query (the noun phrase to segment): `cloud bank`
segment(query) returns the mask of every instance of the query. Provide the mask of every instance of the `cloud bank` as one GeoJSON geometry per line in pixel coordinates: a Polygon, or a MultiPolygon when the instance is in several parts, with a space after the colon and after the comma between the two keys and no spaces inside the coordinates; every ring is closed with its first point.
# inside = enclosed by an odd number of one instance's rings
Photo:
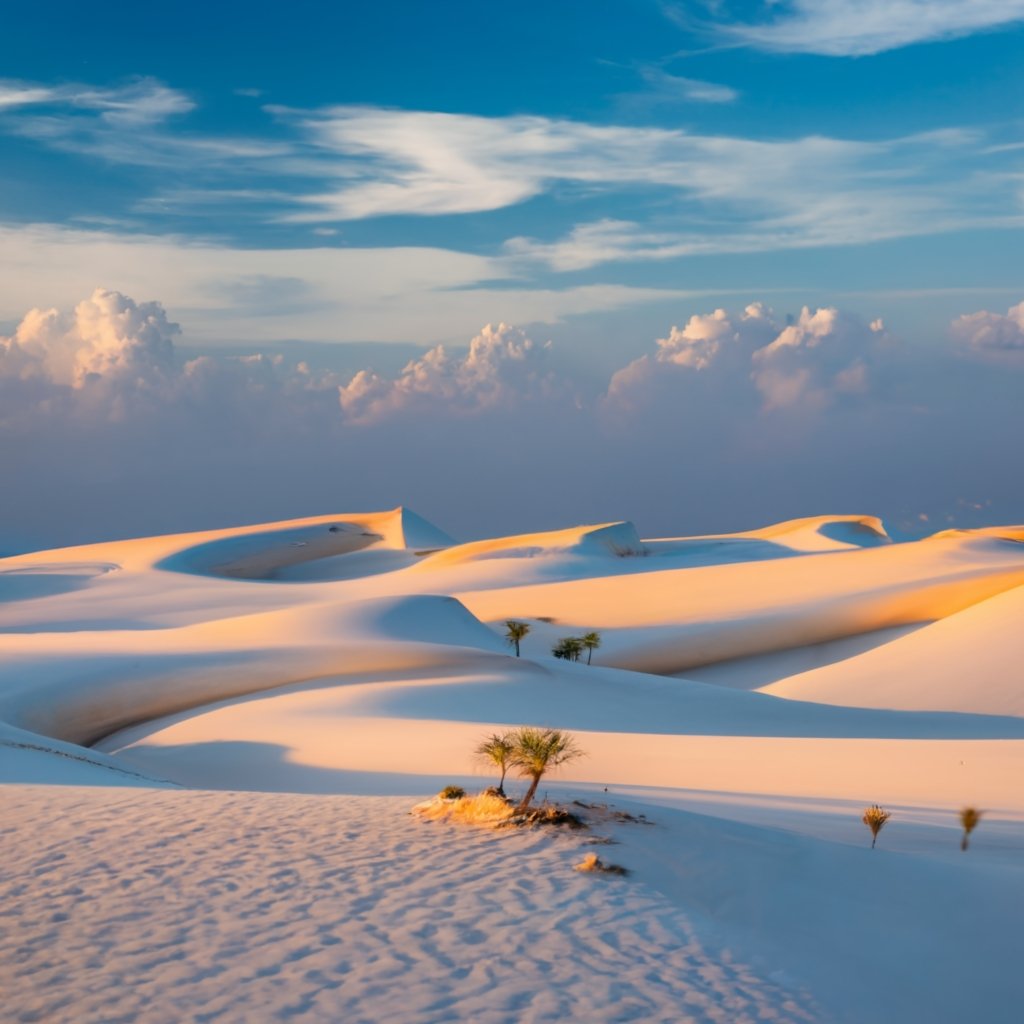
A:
{"type": "Polygon", "coordinates": [[[667,337],[658,340],[656,353],[642,357],[613,375],[608,392],[609,404],[622,408],[635,408],[648,404],[668,380],[673,391],[703,383],[701,377],[713,376],[719,388],[723,380],[730,382],[739,398],[747,383],[760,394],[764,411],[798,407],[822,409],[843,396],[861,394],[867,391],[870,364],[880,358],[885,332],[880,320],[868,325],[854,315],[834,308],[804,309],[788,324],[762,303],[753,303],[737,315],[719,308],[710,314],[692,316],[683,329],[674,326],[667,337]]]}
{"type": "Polygon", "coordinates": [[[568,522],[632,518],[649,534],[718,531],[756,526],[751,517],[774,519],[831,511],[880,513],[897,530],[972,524],[971,516],[1024,520],[1024,484],[1005,468],[1024,423],[1017,378],[984,358],[989,347],[1017,348],[1021,306],[1005,317],[983,312],[960,317],[947,350],[916,350],[895,340],[879,323],[835,307],[805,308],[788,317],[757,301],[741,309],[693,313],[603,385],[552,360],[550,346],[507,324],[487,325],[464,348],[432,347],[392,375],[366,368],[345,375],[276,354],[182,356],[178,346],[184,336],[159,303],[100,289],[68,311],[33,309],[0,344],[0,475],[6,481],[0,550],[73,543],[96,538],[408,503],[462,536],[564,525],[568,522]]]}

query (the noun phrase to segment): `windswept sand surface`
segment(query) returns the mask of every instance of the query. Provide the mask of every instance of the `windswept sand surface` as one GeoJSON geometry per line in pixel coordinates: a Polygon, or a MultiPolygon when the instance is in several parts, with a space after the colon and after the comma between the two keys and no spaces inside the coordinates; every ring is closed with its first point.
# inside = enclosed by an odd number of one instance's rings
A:
{"type": "Polygon", "coordinates": [[[1015,958],[1024,884],[1024,686],[1018,625],[1024,606],[1024,529],[994,528],[893,545],[878,520],[854,515],[800,520],[742,534],[642,541],[631,523],[613,523],[459,545],[406,509],[79,547],[0,560],[0,782],[3,786],[0,965],[5,1012],[15,1020],[658,1021],[1017,1022],[1024,1000],[1015,958]],[[524,723],[570,728],[589,756],[542,784],[541,793],[620,803],[657,821],[654,826],[594,825],[619,845],[585,847],[586,833],[481,831],[416,821],[407,809],[448,782],[480,787],[491,781],[470,754],[484,732],[524,723]],[[592,666],[549,657],[557,638],[594,629],[602,633],[592,666]],[[634,870],[628,879],[581,877],[570,869],[589,848],[634,870]],[[986,810],[968,853],[959,852],[956,812],[967,804],[986,810]],[[872,852],[860,811],[878,801],[895,813],[872,852]],[[501,636],[508,617],[531,625],[518,660],[501,636]]]}
{"type": "Polygon", "coordinates": [[[819,1019],[811,997],[744,964],[721,941],[709,940],[684,910],[642,881],[584,878],[571,869],[588,849],[579,837],[538,832],[507,834],[419,822],[409,815],[409,800],[52,790],[25,789],[11,807],[19,828],[5,837],[5,850],[19,866],[0,868],[4,930],[0,948],[6,1020],[246,1021],[303,1019],[330,1022],[552,1021],[579,1020],[732,1022],[819,1019]]]}

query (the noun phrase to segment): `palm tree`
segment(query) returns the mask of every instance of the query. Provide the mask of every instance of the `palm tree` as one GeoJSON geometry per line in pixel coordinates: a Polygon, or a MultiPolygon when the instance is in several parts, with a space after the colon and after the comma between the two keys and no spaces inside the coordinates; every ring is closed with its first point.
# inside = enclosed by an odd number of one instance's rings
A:
{"type": "Polygon", "coordinates": [[[530,626],[526,623],[515,620],[507,620],[505,637],[508,643],[515,648],[516,657],[520,657],[520,642],[530,631],[530,626]]]}
{"type": "Polygon", "coordinates": [[[969,836],[981,819],[983,812],[972,807],[966,807],[960,811],[959,817],[963,831],[963,835],[961,841],[961,851],[967,851],[969,843],[969,836]]]}
{"type": "Polygon", "coordinates": [[[500,770],[500,779],[497,791],[500,796],[505,796],[503,785],[508,770],[512,765],[512,759],[514,751],[514,745],[511,733],[498,734],[494,733],[485,738],[476,748],[475,755],[479,760],[495,766],[500,770]]]}
{"type": "Polygon", "coordinates": [[[512,745],[511,765],[525,778],[530,779],[530,786],[516,810],[521,813],[528,809],[536,793],[540,780],[546,772],[583,755],[572,737],[564,731],[551,728],[521,727],[510,734],[512,745]]]}
{"type": "Polygon", "coordinates": [[[872,834],[872,841],[871,848],[874,849],[878,834],[884,826],[891,816],[890,812],[885,811],[877,805],[873,805],[865,809],[862,819],[863,823],[868,826],[872,834]]]}
{"type": "Polygon", "coordinates": [[[585,634],[580,639],[583,648],[587,650],[587,664],[590,665],[593,651],[601,646],[601,638],[599,632],[593,631],[585,634]]]}
{"type": "Polygon", "coordinates": [[[558,657],[564,657],[567,662],[579,662],[580,656],[583,652],[583,641],[578,637],[563,637],[551,649],[551,653],[558,657]]]}

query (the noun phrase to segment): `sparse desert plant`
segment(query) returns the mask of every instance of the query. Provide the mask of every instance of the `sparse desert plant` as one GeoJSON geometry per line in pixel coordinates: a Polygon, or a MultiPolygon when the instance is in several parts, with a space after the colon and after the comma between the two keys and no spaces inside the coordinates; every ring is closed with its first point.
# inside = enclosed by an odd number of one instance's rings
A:
{"type": "Polygon", "coordinates": [[[501,827],[513,813],[513,807],[507,799],[488,792],[472,796],[466,796],[453,800],[434,799],[418,805],[413,809],[417,815],[427,820],[458,822],[480,826],[501,827]]]}
{"type": "Polygon", "coordinates": [[[504,797],[504,781],[508,770],[512,765],[512,759],[514,748],[511,733],[500,734],[495,733],[488,736],[476,747],[475,754],[477,759],[498,768],[500,772],[500,779],[496,791],[497,795],[504,797]]]}
{"type": "Polygon", "coordinates": [[[587,650],[587,664],[590,665],[593,651],[601,646],[601,637],[599,632],[592,631],[583,635],[580,639],[583,648],[587,650]]]}
{"type": "Polygon", "coordinates": [[[505,624],[506,628],[505,638],[508,644],[514,647],[515,651],[516,657],[520,657],[520,642],[530,633],[530,626],[526,623],[516,620],[507,620],[505,624]]]}
{"type": "Polygon", "coordinates": [[[461,787],[454,785],[448,785],[439,794],[441,799],[446,800],[455,800],[465,797],[465,790],[461,787]]]}
{"type": "Polygon", "coordinates": [[[585,829],[589,827],[581,817],[566,807],[555,804],[543,803],[522,813],[517,809],[514,821],[518,824],[530,824],[567,826],[573,830],[585,829]]]}
{"type": "Polygon", "coordinates": [[[890,812],[887,812],[877,805],[872,805],[865,809],[863,814],[862,821],[870,829],[872,836],[872,841],[871,848],[874,850],[878,835],[891,816],[890,812]]]}
{"type": "Polygon", "coordinates": [[[959,813],[959,819],[963,830],[963,834],[961,840],[961,850],[966,851],[969,846],[969,836],[979,823],[982,816],[983,812],[973,807],[965,807],[959,813]]]}
{"type": "Polygon", "coordinates": [[[582,861],[574,866],[574,870],[578,872],[587,873],[595,872],[600,873],[613,874],[623,876],[628,875],[629,871],[621,865],[606,863],[593,853],[588,853],[582,861]]]}
{"type": "Polygon", "coordinates": [[[578,661],[584,648],[582,639],[578,637],[569,637],[565,641],[569,659],[573,661],[578,661]]]}
{"type": "Polygon", "coordinates": [[[561,659],[573,661],[578,661],[584,647],[582,638],[574,637],[561,638],[552,648],[552,653],[554,657],[561,659]]]}
{"type": "Polygon", "coordinates": [[[524,778],[530,779],[530,786],[517,808],[518,812],[525,813],[533,800],[541,779],[545,773],[583,755],[572,736],[562,730],[551,728],[521,727],[509,734],[514,748],[510,763],[524,778]]]}

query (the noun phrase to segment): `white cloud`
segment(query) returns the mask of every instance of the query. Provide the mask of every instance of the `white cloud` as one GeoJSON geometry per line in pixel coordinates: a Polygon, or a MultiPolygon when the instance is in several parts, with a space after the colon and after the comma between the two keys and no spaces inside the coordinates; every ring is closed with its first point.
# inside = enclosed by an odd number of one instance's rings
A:
{"type": "MultiPolygon", "coordinates": [[[[770,203],[770,210],[791,205],[802,194],[802,210],[810,198],[851,188],[868,165],[902,143],[861,142],[815,137],[775,142],[696,134],[680,130],[601,125],[525,116],[499,118],[358,107],[338,107],[304,114],[278,110],[279,116],[297,121],[315,147],[340,156],[342,172],[333,190],[301,198],[311,209],[288,219],[317,220],[326,216],[352,220],[388,214],[431,215],[488,211],[503,208],[536,196],[559,181],[585,187],[646,186],[680,191],[702,201],[770,203]]],[[[867,192],[860,188],[861,206],[868,208],[867,192]]]]}
{"type": "Polygon", "coordinates": [[[0,79],[0,111],[29,106],[44,106],[67,107],[96,112],[102,121],[111,126],[136,129],[161,122],[175,115],[187,113],[195,108],[195,103],[185,94],[151,78],[140,78],[118,86],[102,87],[70,83],[50,86],[0,79]]]}
{"type": "Polygon", "coordinates": [[[829,307],[812,311],[805,306],[791,323],[783,323],[762,303],[752,303],[737,315],[720,308],[709,314],[692,316],[683,329],[674,326],[666,338],[658,339],[656,353],[644,356],[614,374],[609,385],[607,400],[611,410],[641,409],[654,400],[679,401],[680,389],[711,388],[721,401],[726,397],[738,408],[749,408],[752,404],[751,384],[759,395],[765,412],[790,407],[821,409],[843,395],[859,394],[867,390],[870,364],[877,359],[880,345],[887,338],[880,320],[868,325],[854,315],[829,307]]]}
{"type": "MultiPolygon", "coordinates": [[[[618,196],[628,195],[631,220],[610,216],[566,230],[557,220],[549,238],[509,238],[504,251],[523,269],[579,270],[610,261],[661,260],[710,253],[736,253],[865,243],[970,228],[1020,226],[1019,180],[1009,168],[993,166],[988,140],[955,128],[891,139],[854,140],[816,136],[756,139],[632,125],[596,124],[537,116],[490,117],[346,105],[306,111],[271,106],[264,109],[281,121],[273,136],[230,138],[187,132],[171,121],[194,108],[190,97],[155,80],[143,79],[116,87],[0,82],[0,126],[51,147],[122,164],[146,166],[163,175],[149,196],[133,200],[133,214],[165,216],[207,211],[211,203],[271,222],[299,222],[324,230],[332,222],[400,215],[426,217],[481,213],[505,208],[557,192],[558,205],[572,212],[576,200],[606,193],[612,210],[618,196]]],[[[646,71],[655,93],[724,103],[734,96],[729,87],[670,75],[657,67],[646,71]]]]}
{"type": "Polygon", "coordinates": [[[8,80],[0,80],[0,113],[6,110],[48,102],[54,98],[55,90],[48,87],[8,80]]]}
{"type": "Polygon", "coordinates": [[[1011,26],[1024,20],[1024,0],[781,0],[765,0],[769,19],[759,23],[721,24],[718,29],[723,36],[769,51],[819,54],[830,56],[866,56],[915,44],[945,40],[1011,26]]]}
{"type": "Polygon", "coordinates": [[[303,339],[311,341],[414,341],[426,343],[470,337],[483,322],[502,320],[524,323],[555,323],[569,316],[627,308],[632,305],[682,298],[684,291],[597,284],[561,289],[516,284],[511,262],[475,254],[428,247],[354,248],[331,246],[296,249],[246,249],[180,237],[64,229],[50,225],[0,226],[0,322],[18,320],[27,305],[69,307],[103,280],[132,295],[160,295],[196,341],[303,339]]]}
{"type": "Polygon", "coordinates": [[[952,322],[951,329],[955,339],[976,354],[994,356],[1016,356],[1024,354],[1024,301],[1008,310],[1006,315],[983,311],[961,316],[952,322]]]}
{"type": "Polygon", "coordinates": [[[0,338],[0,375],[18,377],[41,377],[78,390],[98,378],[115,379],[133,385],[163,380],[173,363],[173,336],[179,333],[178,325],[170,322],[158,302],[137,303],[120,293],[97,288],[89,298],[79,303],[71,314],[63,314],[56,309],[32,309],[25,315],[10,338],[0,338]]]}
{"type": "Polygon", "coordinates": [[[30,309],[9,338],[0,337],[0,378],[5,396],[17,398],[20,412],[32,406],[43,417],[57,400],[67,411],[101,420],[122,418],[139,398],[150,408],[201,410],[244,423],[258,413],[269,420],[293,419],[297,428],[314,421],[331,428],[376,423],[403,416],[441,418],[512,409],[553,398],[564,399],[568,392],[545,363],[549,345],[537,345],[520,329],[504,324],[485,326],[464,351],[451,351],[440,345],[410,363],[394,379],[361,369],[350,381],[330,371],[313,371],[304,362],[290,363],[280,356],[249,355],[201,356],[183,363],[175,357],[173,338],[181,332],[158,302],[138,303],[115,291],[98,289],[67,314],[55,309],[30,309]]]}
{"type": "Polygon", "coordinates": [[[805,306],[796,320],[785,327],[771,343],[752,353],[752,377],[765,402],[765,408],[771,409],[802,404],[820,407],[826,405],[837,395],[858,393],[866,390],[868,378],[868,360],[872,357],[876,340],[884,335],[884,327],[877,319],[868,327],[856,316],[831,308],[820,308],[813,313],[805,306]]]}
{"type": "Polygon", "coordinates": [[[471,341],[467,354],[453,356],[440,345],[421,358],[410,362],[397,379],[389,380],[368,371],[359,372],[346,386],[339,388],[339,402],[347,417],[355,422],[367,423],[403,411],[421,409],[426,405],[441,406],[450,412],[464,413],[526,404],[535,399],[550,396],[555,389],[555,377],[545,366],[546,345],[538,346],[519,329],[502,323],[496,326],[488,325],[471,341]]]}
{"type": "Polygon", "coordinates": [[[656,66],[644,65],[637,69],[649,88],[649,93],[624,97],[656,103],[671,102],[697,102],[721,104],[735,102],[740,96],[739,91],[726,85],[671,74],[656,66]]]}

